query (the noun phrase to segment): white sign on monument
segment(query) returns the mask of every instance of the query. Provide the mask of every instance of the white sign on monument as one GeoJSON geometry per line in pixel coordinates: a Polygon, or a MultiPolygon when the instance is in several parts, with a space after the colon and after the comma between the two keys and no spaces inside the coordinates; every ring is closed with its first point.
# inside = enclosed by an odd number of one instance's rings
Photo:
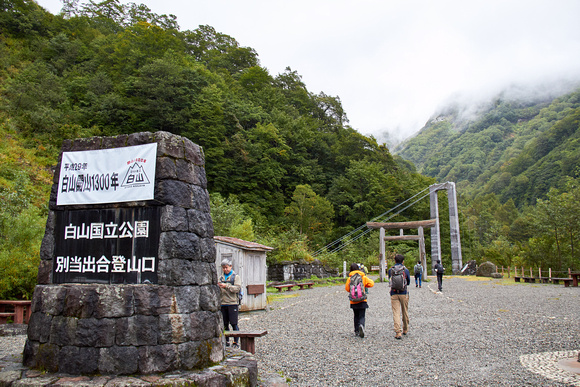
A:
{"type": "Polygon", "coordinates": [[[157,143],[143,145],[90,151],[63,152],[58,188],[57,205],[96,204],[151,200],[154,198],[154,187],[157,147],[157,143]]]}

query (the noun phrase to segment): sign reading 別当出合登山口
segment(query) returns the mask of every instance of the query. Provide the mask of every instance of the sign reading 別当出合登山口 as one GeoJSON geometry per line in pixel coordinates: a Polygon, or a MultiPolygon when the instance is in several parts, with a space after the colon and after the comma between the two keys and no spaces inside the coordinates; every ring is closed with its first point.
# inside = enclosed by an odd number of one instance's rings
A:
{"type": "Polygon", "coordinates": [[[157,143],[143,145],[99,150],[68,152],[63,152],[58,186],[57,205],[75,205],[113,203],[149,200],[154,199],[154,189],[157,143]]]}

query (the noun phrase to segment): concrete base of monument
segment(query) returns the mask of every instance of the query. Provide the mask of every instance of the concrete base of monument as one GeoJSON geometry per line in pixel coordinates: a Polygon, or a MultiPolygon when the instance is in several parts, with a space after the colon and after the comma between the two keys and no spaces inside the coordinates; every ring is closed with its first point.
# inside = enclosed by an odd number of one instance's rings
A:
{"type": "Polygon", "coordinates": [[[194,371],[177,371],[159,374],[121,376],[109,375],[87,376],[79,376],[56,373],[52,374],[30,369],[22,365],[22,356],[11,356],[0,359],[0,385],[15,386],[43,386],[50,385],[71,386],[78,385],[99,387],[104,386],[124,386],[128,385],[139,386],[186,386],[190,385],[201,386],[256,386],[258,377],[257,361],[250,353],[240,350],[227,348],[224,360],[219,364],[205,369],[194,371]]]}

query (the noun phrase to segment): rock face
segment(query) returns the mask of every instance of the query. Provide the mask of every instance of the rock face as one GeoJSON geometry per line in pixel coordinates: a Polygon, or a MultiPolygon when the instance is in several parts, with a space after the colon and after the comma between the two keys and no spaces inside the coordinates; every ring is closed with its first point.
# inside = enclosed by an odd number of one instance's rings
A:
{"type": "Polygon", "coordinates": [[[201,368],[222,361],[224,352],[221,314],[219,310],[219,292],[215,262],[215,247],[202,148],[187,139],[165,132],[157,132],[64,141],[62,151],[85,151],[157,143],[155,186],[154,200],[103,205],[56,206],[60,168],[57,168],[50,201],[46,231],[42,244],[37,286],[34,293],[27,341],[24,352],[24,365],[50,372],[60,372],[77,375],[90,374],[145,374],[201,368]],[[158,240],[156,280],[136,283],[57,283],[54,279],[56,245],[59,225],[57,220],[65,210],[85,211],[116,210],[154,206],[154,213],[159,215],[158,230],[151,230],[158,240]]]}
{"type": "Polygon", "coordinates": [[[497,271],[496,265],[488,261],[483,263],[477,268],[476,276],[480,276],[487,277],[491,277],[491,275],[497,271]]]}
{"type": "Polygon", "coordinates": [[[320,261],[316,260],[310,263],[305,261],[295,262],[285,262],[268,266],[268,281],[297,281],[310,278],[313,275],[319,278],[324,278],[338,275],[338,270],[327,267],[325,267],[320,261]]]}
{"type": "Polygon", "coordinates": [[[477,271],[477,265],[475,260],[471,260],[465,265],[461,272],[462,275],[475,275],[477,271]]]}

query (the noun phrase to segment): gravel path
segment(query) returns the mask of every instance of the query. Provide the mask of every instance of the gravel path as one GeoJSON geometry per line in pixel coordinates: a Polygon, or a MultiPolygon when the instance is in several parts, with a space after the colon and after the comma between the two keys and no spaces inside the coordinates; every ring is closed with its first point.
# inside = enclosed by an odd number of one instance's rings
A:
{"type": "Polygon", "coordinates": [[[580,375],[558,371],[557,361],[564,357],[576,357],[580,348],[580,289],[548,284],[521,284],[509,281],[460,277],[444,277],[443,293],[436,292],[436,281],[432,280],[419,289],[412,284],[410,296],[410,332],[400,340],[395,340],[387,283],[378,283],[370,290],[366,320],[366,338],[354,337],[352,325],[353,313],[349,307],[344,285],[289,292],[289,297],[273,304],[270,311],[248,313],[241,316],[240,329],[264,328],[269,334],[256,340],[256,357],[259,362],[259,374],[278,372],[289,379],[289,386],[371,386],[378,385],[401,386],[419,385],[440,386],[551,386],[580,385],[580,375]]]}

